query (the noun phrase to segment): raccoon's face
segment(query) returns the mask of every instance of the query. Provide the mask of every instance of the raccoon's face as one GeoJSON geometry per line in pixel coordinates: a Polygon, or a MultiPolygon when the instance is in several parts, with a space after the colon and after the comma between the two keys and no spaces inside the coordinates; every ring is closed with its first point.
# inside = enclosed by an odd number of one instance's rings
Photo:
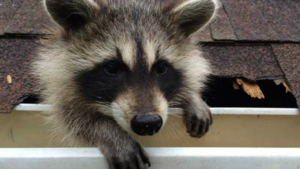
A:
{"type": "Polygon", "coordinates": [[[56,42],[64,46],[56,45],[56,54],[56,58],[62,57],[63,67],[56,68],[68,73],[68,80],[61,80],[61,86],[72,86],[63,88],[78,101],[82,101],[87,105],[96,107],[100,112],[113,117],[120,126],[139,135],[152,135],[158,132],[166,121],[169,106],[181,103],[190,93],[199,92],[207,75],[210,71],[207,61],[201,57],[201,54],[197,47],[190,43],[189,35],[197,30],[207,23],[214,13],[215,3],[210,0],[126,0],[67,0],[63,1],[49,0],[45,5],[52,18],[62,27],[60,38],[56,42]]]}

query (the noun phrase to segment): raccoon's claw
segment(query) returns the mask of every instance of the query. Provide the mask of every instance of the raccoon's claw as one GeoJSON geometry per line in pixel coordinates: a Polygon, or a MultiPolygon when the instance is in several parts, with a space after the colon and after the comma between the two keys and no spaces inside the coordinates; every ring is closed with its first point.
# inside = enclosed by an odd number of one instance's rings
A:
{"type": "Polygon", "coordinates": [[[190,134],[191,137],[195,137],[199,138],[203,136],[206,132],[207,133],[212,122],[211,118],[204,118],[203,120],[202,116],[200,119],[197,115],[193,115],[186,119],[187,132],[190,134]]]}
{"type": "Polygon", "coordinates": [[[186,112],[185,115],[185,121],[187,129],[187,132],[191,135],[189,136],[199,138],[209,131],[209,128],[212,123],[213,122],[211,113],[209,108],[205,103],[201,105],[201,108],[190,107],[186,112]]]}
{"type": "Polygon", "coordinates": [[[109,169],[148,169],[148,167],[151,167],[151,164],[149,160],[148,156],[141,146],[137,143],[137,146],[136,146],[134,151],[130,153],[126,154],[122,154],[122,156],[115,156],[110,159],[108,159],[109,169]]]}

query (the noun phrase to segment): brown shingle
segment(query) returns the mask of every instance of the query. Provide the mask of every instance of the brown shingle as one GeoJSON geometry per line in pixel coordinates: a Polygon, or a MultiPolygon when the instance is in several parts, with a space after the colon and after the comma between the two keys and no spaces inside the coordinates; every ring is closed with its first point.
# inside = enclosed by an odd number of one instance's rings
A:
{"type": "Polygon", "coordinates": [[[275,57],[270,46],[262,44],[263,45],[240,44],[236,45],[232,44],[227,44],[223,45],[209,45],[203,46],[204,56],[210,60],[215,69],[215,74],[219,76],[228,77],[244,77],[252,80],[273,79],[282,78],[284,75],[276,61],[275,57]]]}
{"type": "Polygon", "coordinates": [[[23,3],[23,0],[0,0],[0,35],[4,34],[4,30],[7,25],[12,18],[13,18],[15,13],[16,13],[23,3]]]}
{"type": "Polygon", "coordinates": [[[35,87],[33,77],[29,74],[30,68],[30,64],[34,58],[33,52],[37,46],[36,40],[30,39],[0,39],[0,100],[0,112],[4,113],[8,113],[12,110],[13,106],[19,103],[24,99],[35,91],[35,87]]]}
{"type": "Polygon", "coordinates": [[[222,7],[219,10],[217,15],[215,19],[210,25],[211,30],[213,39],[216,40],[237,40],[237,39],[235,35],[229,20],[226,13],[225,12],[222,5],[222,7]]]}
{"type": "Polygon", "coordinates": [[[195,39],[195,41],[200,42],[209,42],[213,41],[211,34],[211,31],[209,26],[206,26],[206,27],[201,30],[200,30],[193,34],[193,39],[195,39]]]}
{"type": "Polygon", "coordinates": [[[300,0],[260,0],[256,1],[242,0],[222,0],[224,6],[236,35],[237,35],[238,40],[255,40],[288,41],[300,41],[300,24],[299,20],[300,16],[300,0]]]}
{"type": "Polygon", "coordinates": [[[272,47],[275,54],[283,71],[284,72],[290,86],[294,95],[297,99],[298,103],[298,106],[300,106],[300,44],[273,44],[272,47]]]}
{"type": "Polygon", "coordinates": [[[44,10],[42,4],[42,0],[26,0],[22,6],[8,25],[5,30],[5,33],[26,34],[41,34],[46,33],[46,30],[53,25],[53,24],[50,19],[50,18],[44,10]]]}

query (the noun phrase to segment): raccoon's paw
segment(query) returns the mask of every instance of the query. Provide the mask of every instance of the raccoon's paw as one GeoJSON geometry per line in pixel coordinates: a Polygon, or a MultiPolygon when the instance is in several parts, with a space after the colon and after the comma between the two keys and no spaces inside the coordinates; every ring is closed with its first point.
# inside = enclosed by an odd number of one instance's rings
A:
{"type": "Polygon", "coordinates": [[[135,144],[131,147],[125,147],[123,148],[127,150],[126,151],[117,153],[108,158],[109,169],[146,169],[149,167],[151,167],[151,164],[148,156],[144,149],[143,149],[139,143],[133,143],[135,144]]]}
{"type": "Polygon", "coordinates": [[[191,135],[189,136],[199,138],[203,136],[204,136],[204,134],[208,132],[209,128],[213,121],[211,113],[209,108],[205,102],[204,102],[196,107],[194,106],[196,105],[191,105],[186,109],[184,117],[185,123],[187,128],[187,132],[191,135]]]}

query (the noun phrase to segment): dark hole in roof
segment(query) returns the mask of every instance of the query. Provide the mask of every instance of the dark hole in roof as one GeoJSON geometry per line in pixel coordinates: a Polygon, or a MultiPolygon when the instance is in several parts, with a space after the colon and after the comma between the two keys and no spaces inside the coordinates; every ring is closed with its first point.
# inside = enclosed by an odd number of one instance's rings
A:
{"type": "Polygon", "coordinates": [[[203,93],[203,97],[209,106],[214,107],[247,107],[282,108],[297,108],[296,101],[294,97],[291,93],[286,93],[284,85],[277,85],[271,80],[265,80],[257,81],[257,83],[260,87],[265,96],[265,99],[254,99],[245,93],[242,89],[236,90],[233,87],[232,83],[232,79],[226,78],[213,77],[208,86],[207,90],[203,93]]]}
{"type": "Polygon", "coordinates": [[[40,100],[38,96],[36,95],[32,95],[30,96],[25,99],[24,99],[22,103],[32,104],[36,104],[40,103],[40,100]]]}

